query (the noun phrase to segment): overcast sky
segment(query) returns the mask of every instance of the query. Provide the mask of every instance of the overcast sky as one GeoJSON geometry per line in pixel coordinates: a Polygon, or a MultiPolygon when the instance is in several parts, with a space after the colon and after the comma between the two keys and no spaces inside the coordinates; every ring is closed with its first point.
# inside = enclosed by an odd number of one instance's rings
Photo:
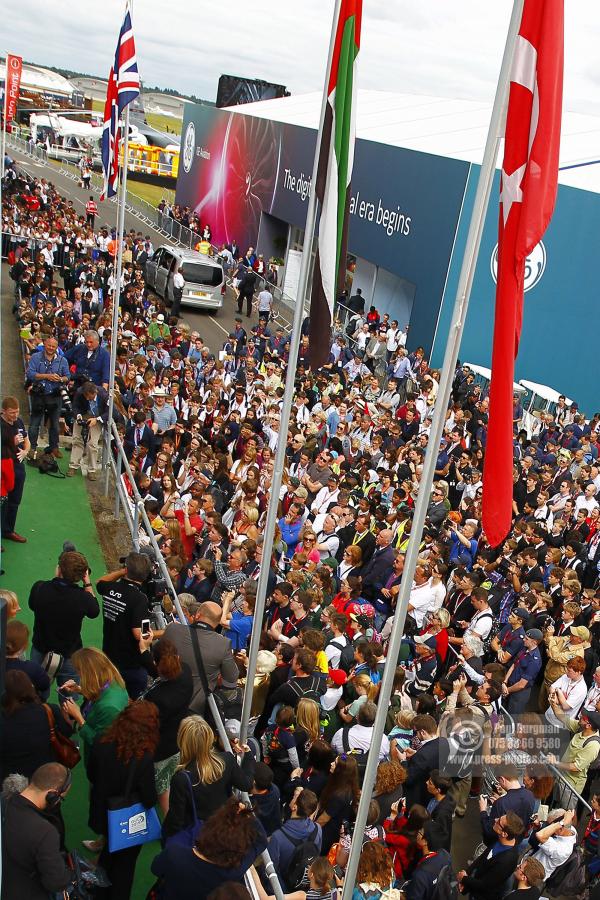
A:
{"type": "MultiPolygon", "coordinates": [[[[134,0],[133,17],[140,74],[145,84],[169,87],[214,101],[219,74],[227,73],[284,83],[293,94],[322,89],[334,0],[254,0],[250,3],[235,0],[209,4],[206,0],[134,0]]],[[[365,88],[489,100],[493,99],[512,3],[507,0],[365,0],[359,85],[365,88]]],[[[71,0],[18,0],[3,19],[3,47],[41,65],[52,65],[104,76],[108,74],[124,7],[122,0],[81,0],[76,4],[71,0]]],[[[600,5],[597,0],[566,0],[565,108],[600,114],[600,5]]]]}

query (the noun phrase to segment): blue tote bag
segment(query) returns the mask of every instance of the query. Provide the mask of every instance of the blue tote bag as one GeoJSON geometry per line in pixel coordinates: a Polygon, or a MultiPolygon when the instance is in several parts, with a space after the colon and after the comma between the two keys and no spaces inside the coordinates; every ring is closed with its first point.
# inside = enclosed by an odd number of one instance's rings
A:
{"type": "Polygon", "coordinates": [[[132,793],[133,779],[137,761],[133,760],[131,764],[124,796],[110,799],[108,803],[107,815],[108,819],[108,850],[112,853],[160,839],[161,833],[160,822],[155,808],[146,809],[136,795],[132,793]]]}

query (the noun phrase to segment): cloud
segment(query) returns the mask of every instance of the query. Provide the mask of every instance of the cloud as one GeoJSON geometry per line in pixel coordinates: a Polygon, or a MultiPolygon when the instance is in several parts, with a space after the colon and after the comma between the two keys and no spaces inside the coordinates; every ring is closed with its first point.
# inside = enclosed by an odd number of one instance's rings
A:
{"type": "MultiPolygon", "coordinates": [[[[302,4],[273,0],[254,0],[251,9],[241,0],[231,0],[220,8],[179,0],[134,0],[133,17],[140,71],[143,81],[214,100],[219,76],[224,72],[286,84],[293,93],[322,90],[334,0],[303,0],[302,4]]],[[[488,100],[493,99],[513,0],[483,3],[479,0],[429,0],[419,5],[412,0],[367,0],[364,5],[360,69],[361,87],[488,100]]],[[[75,8],[71,0],[55,0],[49,5],[36,0],[20,0],[3,19],[3,46],[33,61],[103,76],[108,73],[123,12],[123,0],[103,0],[102,4],[84,0],[75,8]]],[[[600,5],[590,0],[567,4],[566,29],[565,106],[582,111],[598,110],[599,71],[595,62],[600,41],[600,5]]]]}

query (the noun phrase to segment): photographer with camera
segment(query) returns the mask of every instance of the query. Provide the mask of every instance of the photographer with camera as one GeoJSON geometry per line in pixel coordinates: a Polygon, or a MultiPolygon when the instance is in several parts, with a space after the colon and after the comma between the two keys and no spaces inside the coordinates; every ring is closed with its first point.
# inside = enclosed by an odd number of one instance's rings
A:
{"type": "Polygon", "coordinates": [[[49,451],[55,458],[61,458],[62,454],[58,447],[59,437],[59,422],[62,403],[61,389],[69,382],[70,374],[66,357],[57,355],[58,343],[55,337],[48,336],[44,342],[44,349],[33,354],[27,367],[26,380],[30,384],[31,404],[31,415],[28,434],[31,445],[28,457],[35,462],[40,427],[46,416],[48,419],[49,443],[49,451]]]}
{"type": "Polygon", "coordinates": [[[88,381],[78,389],[73,399],[73,410],[75,418],[73,426],[73,439],[71,457],[67,474],[68,478],[74,476],[80,467],[84,476],[93,481],[97,478],[99,440],[102,432],[102,424],[106,424],[108,417],[108,392],[92,382],[88,381]]]}
{"type": "Polygon", "coordinates": [[[91,329],[85,332],[83,344],[77,344],[66,352],[66,358],[69,364],[75,366],[75,383],[77,387],[85,382],[90,381],[108,391],[110,375],[110,356],[107,350],[100,346],[99,333],[91,329]]]}
{"type": "Polygon", "coordinates": [[[121,674],[130,697],[135,700],[147,687],[147,672],[142,663],[139,641],[144,631],[144,638],[151,634],[148,597],[140,588],[150,576],[151,565],[147,555],[131,551],[125,559],[123,567],[99,578],[96,587],[103,600],[103,640],[102,649],[121,674]]]}
{"type": "Polygon", "coordinates": [[[99,616],[100,608],[90,581],[90,570],[86,556],[74,550],[63,550],[59,558],[55,577],[49,581],[36,581],[32,586],[29,598],[29,607],[34,615],[31,659],[39,663],[51,674],[55,674],[58,688],[71,679],[78,681],[76,670],[70,660],[73,653],[82,647],[81,629],[85,618],[95,619],[99,616]]]}

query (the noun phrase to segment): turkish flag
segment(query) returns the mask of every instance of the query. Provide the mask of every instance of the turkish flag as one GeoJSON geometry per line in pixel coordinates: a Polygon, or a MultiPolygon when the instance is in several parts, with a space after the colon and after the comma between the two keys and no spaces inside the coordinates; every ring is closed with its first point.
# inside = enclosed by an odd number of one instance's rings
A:
{"type": "Polygon", "coordinates": [[[513,393],[514,367],[522,327],[524,269],[526,259],[544,234],[553,212],[557,190],[562,104],[564,26],[564,0],[525,0],[522,18],[513,58],[506,125],[499,214],[498,266],[489,414],[483,481],[483,528],[490,546],[498,546],[509,532],[512,520],[513,481],[513,393]]]}

